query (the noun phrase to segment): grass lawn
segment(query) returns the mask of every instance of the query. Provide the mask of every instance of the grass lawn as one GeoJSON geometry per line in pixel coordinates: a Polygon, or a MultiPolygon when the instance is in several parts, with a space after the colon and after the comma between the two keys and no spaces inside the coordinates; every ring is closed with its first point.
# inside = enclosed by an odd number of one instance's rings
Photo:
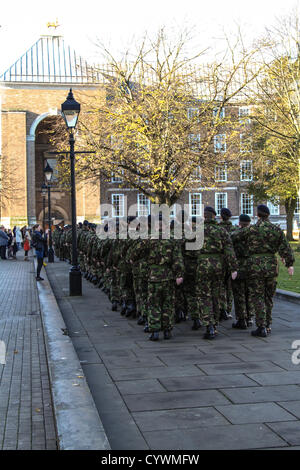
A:
{"type": "MultiPolygon", "coordinates": [[[[294,276],[290,277],[288,274],[287,270],[279,259],[279,272],[277,288],[281,289],[295,292],[300,293],[300,252],[293,251],[295,255],[294,272],[294,276]]],[[[290,244],[293,250],[294,250],[299,246],[299,242],[291,242],[290,244]]]]}

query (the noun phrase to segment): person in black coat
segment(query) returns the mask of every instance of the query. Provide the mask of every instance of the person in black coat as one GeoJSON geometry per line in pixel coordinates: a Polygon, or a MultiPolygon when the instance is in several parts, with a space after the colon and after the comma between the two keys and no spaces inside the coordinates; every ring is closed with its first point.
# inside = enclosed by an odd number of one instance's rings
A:
{"type": "Polygon", "coordinates": [[[45,252],[45,237],[42,233],[42,227],[38,224],[37,224],[33,226],[32,246],[35,248],[37,260],[37,271],[36,280],[39,281],[45,280],[40,276],[41,269],[43,265],[43,260],[45,252]]]}

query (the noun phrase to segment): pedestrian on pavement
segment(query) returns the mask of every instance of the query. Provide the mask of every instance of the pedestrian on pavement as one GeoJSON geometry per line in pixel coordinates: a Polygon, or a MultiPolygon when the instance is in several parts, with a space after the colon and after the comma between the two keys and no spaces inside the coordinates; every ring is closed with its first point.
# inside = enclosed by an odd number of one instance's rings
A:
{"type": "Polygon", "coordinates": [[[28,229],[27,229],[23,232],[24,234],[23,238],[24,240],[24,246],[23,244],[24,252],[24,261],[28,261],[28,253],[30,249],[30,244],[31,238],[30,233],[28,229]]]}
{"type": "Polygon", "coordinates": [[[42,233],[42,227],[38,224],[37,224],[33,226],[33,230],[32,245],[35,248],[37,260],[37,271],[36,280],[39,281],[45,280],[40,276],[40,274],[43,264],[44,253],[45,247],[45,237],[42,233]]]}
{"type": "Polygon", "coordinates": [[[17,250],[18,252],[21,248],[23,240],[22,233],[19,227],[16,227],[15,230],[15,234],[17,250]]]}
{"type": "Polygon", "coordinates": [[[0,253],[1,259],[7,259],[6,256],[6,251],[8,244],[9,238],[7,234],[4,229],[4,225],[0,226],[0,253]]]}

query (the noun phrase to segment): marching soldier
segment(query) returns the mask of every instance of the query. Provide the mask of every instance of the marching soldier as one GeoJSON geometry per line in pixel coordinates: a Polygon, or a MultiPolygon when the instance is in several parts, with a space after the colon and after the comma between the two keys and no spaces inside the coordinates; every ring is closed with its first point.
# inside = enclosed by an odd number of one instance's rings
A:
{"type": "Polygon", "coordinates": [[[219,323],[220,307],[220,287],[223,280],[224,266],[231,274],[232,279],[235,279],[237,275],[237,261],[235,256],[231,239],[227,232],[215,221],[216,213],[212,207],[207,206],[204,210],[204,244],[198,254],[198,263],[196,277],[196,290],[201,316],[201,322],[206,328],[205,339],[213,339],[215,336],[215,326],[219,323]]]}
{"type": "MultiPolygon", "coordinates": [[[[236,321],[232,325],[233,328],[240,329],[245,329],[252,324],[249,301],[248,282],[248,262],[249,256],[247,243],[243,240],[239,241],[233,238],[233,244],[238,263],[238,276],[232,283],[236,321]]],[[[239,228],[248,227],[250,224],[251,220],[249,216],[245,214],[241,214],[239,218],[239,228]]]]}
{"type": "MultiPolygon", "coordinates": [[[[220,320],[226,320],[232,318],[231,313],[233,301],[233,296],[232,289],[230,272],[224,267],[223,283],[221,286],[220,312],[220,320]]],[[[231,211],[227,208],[221,208],[221,219],[219,225],[227,231],[230,236],[236,229],[232,224],[230,220],[231,216],[232,216],[231,211]]]]}
{"type": "Polygon", "coordinates": [[[258,222],[254,225],[241,229],[232,235],[234,242],[244,241],[247,243],[249,252],[248,275],[249,302],[255,314],[257,330],[251,332],[252,336],[266,337],[271,331],[273,299],[276,289],[278,270],[276,252],[284,259],[289,275],[293,275],[294,271],[293,264],[295,260],[292,250],[283,232],[277,225],[273,224],[269,221],[269,216],[270,212],[267,206],[260,204],[257,208],[258,222]]]}

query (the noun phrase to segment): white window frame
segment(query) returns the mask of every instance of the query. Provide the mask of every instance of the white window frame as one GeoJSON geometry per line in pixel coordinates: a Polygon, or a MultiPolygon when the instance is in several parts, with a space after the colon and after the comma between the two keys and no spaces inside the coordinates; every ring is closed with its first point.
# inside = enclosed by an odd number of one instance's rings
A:
{"type": "Polygon", "coordinates": [[[190,217],[194,217],[194,216],[198,217],[202,216],[202,193],[196,192],[191,192],[193,193],[189,193],[189,215],[190,217]],[[195,205],[196,209],[195,213],[193,213],[193,203],[194,205],[193,198],[195,196],[199,197],[199,200],[197,204],[195,205]]]}
{"type": "Polygon", "coordinates": [[[242,160],[240,163],[240,181],[252,181],[253,177],[253,164],[252,160],[242,160]],[[247,165],[250,164],[249,176],[246,176],[248,171],[247,168],[243,168],[243,166],[247,165]]]}
{"type": "Polygon", "coordinates": [[[226,151],[227,146],[226,143],[226,134],[216,134],[214,137],[214,152],[217,153],[225,153],[226,151]]]}
{"type": "Polygon", "coordinates": [[[280,214],[280,204],[275,204],[270,201],[267,201],[267,207],[268,207],[270,211],[270,215],[273,216],[279,216],[280,214]]]}
{"type": "Polygon", "coordinates": [[[188,107],[187,110],[187,117],[189,120],[196,119],[198,123],[199,119],[199,108],[195,107],[188,107]]]}
{"type": "Polygon", "coordinates": [[[253,195],[249,195],[248,193],[241,193],[241,198],[240,202],[241,208],[241,214],[246,214],[250,216],[253,216],[253,195]],[[250,211],[245,211],[243,205],[244,207],[244,196],[250,199],[250,204],[251,206],[250,211]]]}
{"type": "MultiPolygon", "coordinates": [[[[123,177],[119,176],[114,176],[115,174],[115,172],[111,172],[111,182],[114,183],[119,183],[123,182],[123,177]]],[[[122,170],[121,173],[124,174],[124,170],[122,170]]]]}
{"type": "Polygon", "coordinates": [[[200,165],[197,165],[193,172],[192,171],[191,177],[192,181],[201,181],[202,177],[202,169],[200,165]]]}
{"type": "Polygon", "coordinates": [[[124,211],[125,195],[122,193],[115,193],[111,195],[112,207],[112,217],[115,218],[119,218],[124,217],[124,211]],[[114,199],[115,197],[119,197],[119,215],[116,215],[115,210],[114,199]],[[121,205],[120,203],[121,201],[121,205]]]}
{"type": "Polygon", "coordinates": [[[196,152],[200,150],[200,147],[201,137],[200,133],[194,134],[195,133],[190,133],[188,137],[189,142],[189,146],[191,150],[196,152]]]}
{"type": "Polygon", "coordinates": [[[228,194],[225,192],[221,192],[219,193],[215,193],[215,209],[218,217],[219,216],[221,215],[221,209],[225,207],[225,208],[227,207],[228,199],[228,194]],[[223,203],[221,208],[219,202],[218,197],[220,196],[225,196],[224,205],[223,203]]]}
{"type": "Polygon", "coordinates": [[[249,106],[240,106],[239,109],[239,120],[240,124],[250,124],[251,122],[250,116],[251,112],[251,107],[249,106]]]}
{"type": "Polygon", "coordinates": [[[224,161],[223,165],[223,169],[221,169],[221,164],[216,165],[215,168],[215,181],[218,182],[227,182],[227,165],[224,161]],[[219,172],[221,171],[223,172],[224,170],[224,178],[219,178],[217,174],[218,170],[219,172]]]}
{"type": "MultiPolygon", "coordinates": [[[[219,119],[224,119],[225,117],[225,107],[222,107],[219,115],[219,119]]],[[[213,110],[213,116],[214,120],[215,120],[220,108],[218,107],[214,107],[213,110]]]]}
{"type": "Polygon", "coordinates": [[[137,196],[137,207],[138,217],[151,215],[150,214],[151,212],[151,202],[149,198],[144,194],[143,193],[139,193],[137,196]],[[141,203],[141,199],[145,199],[143,200],[147,202],[147,204],[145,204],[141,203]],[[145,209],[143,208],[147,208],[147,213],[144,213],[142,209],[145,209]]]}

